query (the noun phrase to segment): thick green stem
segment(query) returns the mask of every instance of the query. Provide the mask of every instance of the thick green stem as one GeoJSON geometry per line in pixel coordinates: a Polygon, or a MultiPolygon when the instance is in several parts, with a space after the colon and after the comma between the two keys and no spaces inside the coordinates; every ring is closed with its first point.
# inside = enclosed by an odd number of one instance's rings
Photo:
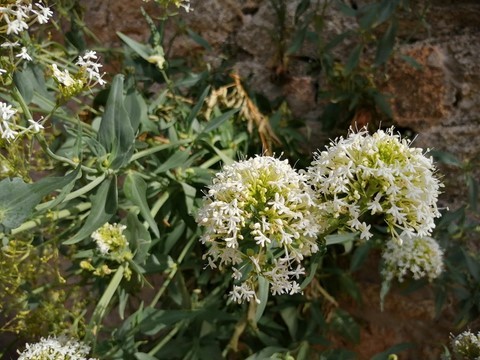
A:
{"type": "Polygon", "coordinates": [[[62,210],[55,212],[53,212],[30,221],[23,223],[20,227],[16,228],[11,231],[11,235],[15,235],[20,233],[26,231],[33,229],[39,226],[43,223],[50,220],[58,220],[63,219],[75,214],[83,212],[91,208],[91,203],[81,203],[72,208],[62,210]]]}

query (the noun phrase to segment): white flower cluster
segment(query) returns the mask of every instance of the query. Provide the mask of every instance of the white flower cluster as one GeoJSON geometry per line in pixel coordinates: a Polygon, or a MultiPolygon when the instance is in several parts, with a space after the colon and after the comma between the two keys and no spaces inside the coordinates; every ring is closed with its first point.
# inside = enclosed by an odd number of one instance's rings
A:
{"type": "Polygon", "coordinates": [[[320,205],[325,215],[335,227],[343,227],[350,230],[361,232],[360,239],[367,239],[372,236],[368,222],[381,215],[393,237],[398,238],[401,231],[411,235],[417,234],[423,236],[429,235],[434,227],[434,218],[440,216],[436,203],[441,185],[434,175],[435,169],[431,158],[426,157],[420,148],[410,147],[410,142],[393,133],[393,127],[385,132],[380,130],[370,136],[366,130],[350,133],[347,138],[340,138],[334,142],[324,151],[314,154],[315,159],[307,171],[310,180],[319,196],[320,205]]]}
{"type": "Polygon", "coordinates": [[[458,335],[452,339],[451,343],[452,349],[456,359],[463,360],[480,360],[480,332],[477,332],[477,334],[472,333],[471,331],[467,330],[458,335]]]}
{"type": "Polygon", "coordinates": [[[67,100],[81,92],[86,87],[92,87],[98,84],[102,86],[106,84],[106,82],[103,78],[105,73],[101,74],[100,69],[103,65],[98,62],[98,57],[95,51],[88,50],[84,55],[79,57],[76,63],[79,67],[76,73],[72,75],[68,69],[60,70],[56,64],[51,64],[52,76],[57,83],[59,87],[61,98],[67,100]]]}
{"type": "Polygon", "coordinates": [[[111,253],[122,252],[128,248],[128,242],[126,238],[123,234],[123,232],[126,228],[126,225],[117,224],[113,224],[105,223],[104,225],[92,233],[91,237],[95,241],[100,252],[105,255],[111,253]]]}
{"type": "Polygon", "coordinates": [[[88,85],[93,86],[97,83],[102,86],[106,84],[106,81],[101,78],[105,75],[100,73],[100,69],[103,65],[98,62],[98,58],[95,51],[90,51],[85,52],[85,54],[79,57],[76,64],[84,69],[88,77],[89,81],[88,85]]]}
{"type": "Polygon", "coordinates": [[[399,245],[397,240],[393,238],[385,244],[385,248],[382,256],[384,264],[382,271],[383,278],[388,281],[397,278],[399,282],[402,282],[406,276],[410,276],[417,280],[426,277],[430,281],[438,277],[442,272],[444,267],[443,258],[443,252],[439,245],[433,238],[425,236],[410,236],[403,234],[401,236],[402,245],[399,245]]]}
{"type": "Polygon", "coordinates": [[[233,276],[237,283],[230,294],[231,298],[240,303],[246,301],[256,300],[255,287],[259,276],[265,278],[271,285],[270,289],[273,294],[291,294],[300,292],[300,286],[296,280],[304,271],[301,261],[319,250],[316,240],[321,228],[316,215],[315,197],[310,186],[306,182],[306,177],[298,173],[287,162],[266,155],[237,162],[224,168],[214,179],[210,187],[203,206],[198,213],[197,222],[206,229],[200,241],[211,245],[204,256],[212,268],[227,266],[232,266],[233,276]]]}
{"type": "Polygon", "coordinates": [[[15,122],[15,115],[18,111],[11,106],[13,105],[9,105],[0,101],[0,137],[9,141],[15,139],[19,134],[27,132],[31,132],[35,133],[39,131],[44,128],[42,124],[31,119],[28,120],[30,125],[27,127],[23,127],[19,125],[15,122]]]}
{"type": "Polygon", "coordinates": [[[36,22],[43,24],[47,23],[53,14],[49,7],[45,5],[40,1],[32,5],[31,1],[17,0],[14,2],[10,3],[0,7],[0,20],[6,24],[6,34],[8,35],[12,34],[19,35],[30,28],[28,27],[36,22]]]}
{"type": "MultiPolygon", "coordinates": [[[[76,340],[61,336],[59,337],[54,337],[42,338],[39,343],[27,344],[25,350],[19,354],[20,356],[17,360],[87,360],[87,357],[90,351],[90,347],[76,340]]],[[[96,360],[91,358],[88,360],[96,360]]]]}
{"type": "MultiPolygon", "coordinates": [[[[53,14],[49,7],[45,5],[40,1],[33,4],[31,1],[21,0],[17,0],[6,4],[2,3],[3,6],[0,6],[0,33],[4,33],[8,36],[16,36],[18,40],[24,32],[28,30],[31,25],[35,23],[44,24],[48,23],[53,14]]],[[[28,53],[27,47],[21,46],[20,50],[14,57],[28,61],[32,61],[32,57],[28,53]]],[[[6,41],[4,40],[1,46],[1,49],[12,49],[20,47],[19,41],[6,41]]],[[[7,73],[6,69],[0,69],[0,75],[7,73]]]]}

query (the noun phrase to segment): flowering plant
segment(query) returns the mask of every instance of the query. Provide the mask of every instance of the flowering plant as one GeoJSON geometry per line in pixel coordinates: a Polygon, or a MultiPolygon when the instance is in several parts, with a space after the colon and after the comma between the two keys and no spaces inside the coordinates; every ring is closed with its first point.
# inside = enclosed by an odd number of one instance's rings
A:
{"type": "MultiPolygon", "coordinates": [[[[441,185],[431,158],[390,129],[369,134],[364,128],[333,141],[324,151],[317,152],[310,166],[301,165],[290,141],[302,137],[279,120],[286,104],[273,114],[251,95],[238,75],[226,85],[220,70],[199,72],[186,66],[184,59],[167,59],[170,29],[170,9],[179,9],[182,16],[190,16],[194,1],[160,0],[159,19],[143,13],[153,35],[146,45],[118,32],[123,48],[104,49],[93,41],[79,17],[80,3],[39,1],[9,0],[0,5],[0,227],[0,336],[0,356],[39,359],[120,359],[254,358],[343,358],[342,349],[323,349],[335,346],[331,336],[343,335],[353,342],[360,338],[358,325],[335,298],[339,290],[355,296],[354,274],[373,247],[382,251],[384,284],[398,278],[401,287],[424,277],[434,283],[442,269],[448,277],[447,247],[431,239],[439,212],[436,204],[441,185]],[[283,150],[282,158],[270,155],[283,150]]],[[[187,21],[178,29],[207,50],[206,40],[186,27],[187,21]]],[[[478,277],[472,255],[469,259],[469,281],[478,277]]]]}
{"type": "Polygon", "coordinates": [[[232,267],[233,272],[232,277],[242,285],[235,285],[230,295],[232,299],[240,303],[254,299],[259,301],[255,294],[255,285],[257,277],[263,277],[271,286],[272,294],[296,293],[300,291],[299,283],[295,280],[305,273],[300,261],[320,250],[316,240],[321,227],[317,219],[313,193],[306,182],[305,177],[297,173],[287,162],[268,156],[258,156],[223,167],[223,171],[217,173],[208,191],[205,203],[199,211],[197,221],[207,229],[201,239],[202,243],[207,243],[211,246],[204,256],[212,268],[225,265],[232,267]]]}
{"type": "MultiPolygon", "coordinates": [[[[26,344],[26,349],[20,353],[19,360],[86,360],[91,348],[78,341],[64,337],[50,337],[48,338],[42,338],[39,342],[32,344],[26,344]]],[[[94,360],[93,358],[89,358],[88,360],[94,360]]]]}
{"type": "Polygon", "coordinates": [[[315,153],[315,159],[307,170],[310,180],[319,196],[322,210],[331,223],[342,228],[360,232],[360,239],[368,239],[372,236],[371,225],[366,223],[374,217],[382,216],[392,236],[401,242],[399,234],[402,232],[410,236],[417,234],[421,236],[429,235],[435,226],[434,219],[441,216],[436,206],[441,185],[436,177],[432,158],[424,155],[422,149],[411,147],[408,139],[401,139],[392,128],[386,131],[380,130],[371,135],[364,129],[357,132],[351,131],[347,138],[341,138],[334,142],[324,151],[315,153]]]}

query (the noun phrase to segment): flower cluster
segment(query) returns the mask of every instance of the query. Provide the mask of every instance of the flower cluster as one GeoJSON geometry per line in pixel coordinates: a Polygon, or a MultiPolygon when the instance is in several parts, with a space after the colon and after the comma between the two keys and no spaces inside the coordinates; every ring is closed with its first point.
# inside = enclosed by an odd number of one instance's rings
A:
{"type": "Polygon", "coordinates": [[[392,239],[386,243],[384,251],[382,256],[384,264],[382,271],[383,278],[388,281],[397,278],[401,283],[407,275],[412,277],[417,280],[426,277],[431,281],[436,278],[442,273],[444,265],[443,262],[443,252],[436,241],[433,238],[425,236],[416,236],[412,237],[404,234],[401,235],[402,244],[399,246],[397,239],[392,239]]]}
{"type": "MultiPolygon", "coordinates": [[[[32,61],[32,57],[28,53],[27,46],[23,46],[14,38],[22,40],[21,35],[28,30],[31,25],[35,23],[44,24],[48,23],[53,14],[49,7],[45,5],[40,1],[33,4],[31,1],[19,0],[7,2],[0,7],[0,33],[10,37],[14,37],[13,41],[9,41],[3,40],[0,50],[3,60],[8,59],[7,53],[3,54],[4,50],[9,52],[12,59],[32,61]],[[14,49],[21,48],[14,56],[14,49]]],[[[0,76],[10,71],[5,70],[3,67],[8,68],[7,64],[1,61],[0,76]]]]}
{"type": "Polygon", "coordinates": [[[401,231],[411,235],[417,234],[423,236],[429,235],[434,226],[434,218],[440,216],[436,203],[441,185],[434,175],[435,169],[431,158],[426,157],[420,148],[410,147],[410,142],[393,133],[393,128],[385,132],[380,130],[370,136],[365,129],[356,133],[351,132],[347,138],[340,138],[334,142],[324,151],[314,154],[315,159],[307,170],[310,181],[319,195],[322,210],[327,218],[337,227],[360,232],[361,239],[367,239],[372,236],[369,223],[380,217],[385,221],[392,236],[398,239],[401,231]]]}
{"type": "Polygon", "coordinates": [[[21,126],[15,122],[15,116],[17,112],[12,106],[2,102],[0,102],[0,137],[9,141],[15,139],[19,134],[27,132],[38,132],[44,128],[42,124],[31,119],[28,120],[29,126],[25,127],[21,126]]]}
{"type": "Polygon", "coordinates": [[[92,87],[98,84],[102,86],[106,84],[106,82],[103,78],[104,74],[100,74],[100,69],[103,65],[98,62],[98,57],[95,51],[89,50],[84,55],[79,57],[76,63],[79,67],[79,69],[75,74],[71,74],[68,69],[60,70],[56,64],[52,64],[51,69],[53,78],[58,85],[60,92],[60,99],[67,100],[81,92],[86,87],[92,87]]]}
{"type": "Polygon", "coordinates": [[[232,299],[240,303],[246,301],[257,300],[255,293],[255,284],[260,276],[269,281],[272,294],[291,294],[300,292],[300,286],[296,280],[304,272],[301,261],[319,250],[316,240],[321,227],[316,215],[315,197],[304,176],[295,171],[286,161],[267,156],[257,157],[237,162],[224,168],[214,179],[208,191],[203,207],[199,210],[197,222],[206,229],[200,241],[211,245],[204,256],[212,268],[227,266],[232,266],[233,277],[239,285],[235,285],[230,295],[232,299]]]}
{"type": "Polygon", "coordinates": [[[47,23],[53,14],[49,7],[45,5],[40,1],[32,5],[31,2],[23,0],[17,0],[3,5],[5,6],[0,7],[0,21],[6,25],[5,32],[8,35],[12,34],[19,35],[30,28],[28,27],[36,22],[43,24],[47,23]]]}
{"type": "Polygon", "coordinates": [[[465,331],[453,338],[451,342],[452,349],[456,359],[461,360],[480,360],[480,331],[475,334],[470,331],[465,331]]]}
{"type": "MultiPolygon", "coordinates": [[[[90,351],[90,347],[78,341],[61,336],[62,337],[54,337],[42,338],[39,343],[27,344],[25,349],[21,354],[20,352],[19,360],[87,360],[87,357],[90,351]]],[[[91,358],[88,360],[96,360],[91,358]]]]}
{"type": "Polygon", "coordinates": [[[122,254],[127,251],[129,252],[128,242],[126,238],[123,234],[123,232],[126,228],[125,225],[104,223],[104,225],[92,233],[92,238],[96,243],[99,250],[101,254],[105,255],[110,254],[122,254]]]}

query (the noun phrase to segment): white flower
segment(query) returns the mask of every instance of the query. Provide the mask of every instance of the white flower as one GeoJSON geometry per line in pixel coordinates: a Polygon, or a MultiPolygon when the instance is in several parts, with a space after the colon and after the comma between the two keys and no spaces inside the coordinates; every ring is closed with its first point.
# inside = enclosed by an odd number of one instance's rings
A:
{"type": "Polygon", "coordinates": [[[17,111],[18,110],[12,109],[12,105],[7,105],[6,103],[0,102],[0,118],[5,121],[8,121],[17,111]]]}
{"type": "Polygon", "coordinates": [[[20,53],[15,56],[18,57],[28,61],[32,61],[32,60],[31,56],[27,53],[27,49],[26,47],[22,47],[20,53]]]}
{"type": "Polygon", "coordinates": [[[36,133],[40,132],[40,130],[44,129],[43,125],[39,122],[34,121],[33,119],[29,119],[28,122],[31,124],[28,129],[34,131],[32,132],[36,133]]]}
{"type": "Polygon", "coordinates": [[[128,242],[124,235],[122,234],[126,227],[125,225],[117,224],[111,224],[107,223],[91,234],[91,238],[95,241],[100,252],[105,255],[111,252],[122,252],[128,248],[128,242]]]}
{"type": "Polygon", "coordinates": [[[403,281],[405,277],[410,276],[417,280],[421,278],[426,278],[430,281],[438,277],[442,272],[444,267],[443,260],[443,252],[436,241],[433,238],[425,236],[409,236],[402,234],[400,238],[401,244],[397,239],[393,238],[386,243],[382,258],[384,263],[382,274],[387,281],[397,278],[399,282],[403,281]]]}
{"type": "Polygon", "coordinates": [[[480,331],[475,334],[468,330],[463,332],[455,337],[452,336],[451,344],[453,352],[457,359],[476,360],[480,359],[480,331]]]}
{"type": "MultiPolygon", "coordinates": [[[[292,272],[291,267],[299,264],[304,257],[311,255],[319,250],[316,239],[321,229],[321,224],[318,220],[314,193],[305,181],[305,177],[294,170],[286,160],[282,161],[273,157],[258,156],[247,160],[240,161],[225,167],[215,177],[197,217],[197,222],[206,229],[200,241],[210,246],[204,257],[219,264],[219,267],[242,264],[234,270],[234,277],[238,279],[240,270],[246,271],[244,283],[253,291],[256,280],[260,275],[270,282],[273,295],[297,292],[298,284],[292,279],[302,273],[303,267],[292,272]]],[[[232,296],[238,301],[251,299],[241,286],[236,286],[232,296]]]]}
{"type": "Polygon", "coordinates": [[[24,21],[22,17],[18,17],[12,21],[10,19],[7,15],[6,17],[7,27],[7,35],[13,33],[17,35],[23,31],[28,29],[28,24],[24,21]]]}
{"type": "Polygon", "coordinates": [[[85,70],[90,81],[94,83],[94,84],[98,83],[102,86],[106,84],[106,81],[101,78],[105,75],[100,73],[100,69],[103,65],[97,62],[97,56],[95,51],[88,50],[83,56],[80,56],[76,63],[77,65],[81,66],[85,70]]]}
{"type": "Polygon", "coordinates": [[[254,300],[258,303],[260,303],[259,299],[258,299],[254,290],[246,283],[242,283],[240,286],[236,285],[234,285],[232,291],[230,291],[229,295],[232,300],[240,304],[246,301],[247,302],[251,302],[249,301],[254,300]]]}
{"type": "Polygon", "coordinates": [[[0,130],[2,133],[2,138],[6,139],[7,141],[12,140],[18,135],[18,132],[13,130],[9,127],[7,123],[4,122],[3,124],[4,128],[3,130],[0,130]]]}
{"type": "Polygon", "coordinates": [[[32,10],[33,13],[37,15],[37,20],[40,24],[44,24],[47,23],[52,16],[53,14],[49,7],[45,6],[40,2],[35,4],[39,9],[40,10],[32,10]]]}
{"type": "Polygon", "coordinates": [[[321,208],[327,221],[336,222],[336,226],[362,232],[361,237],[366,239],[371,236],[363,221],[375,217],[383,220],[394,238],[403,231],[426,236],[430,234],[435,225],[434,218],[441,216],[436,205],[441,185],[435,175],[435,168],[431,159],[423,154],[422,149],[411,147],[410,141],[401,138],[391,129],[384,131],[380,130],[370,136],[366,130],[355,133],[351,131],[346,139],[340,138],[330,144],[325,151],[314,153],[315,159],[307,170],[307,174],[318,195],[321,208]]]}
{"type": "MultiPolygon", "coordinates": [[[[61,336],[62,337],[54,337],[42,338],[39,342],[32,344],[26,344],[23,352],[19,353],[19,360],[86,360],[90,351],[90,347],[79,341],[61,336]]],[[[96,360],[91,358],[88,360],[96,360]]]]}
{"type": "Polygon", "coordinates": [[[57,65],[52,63],[51,68],[52,66],[53,76],[57,82],[67,87],[74,85],[77,81],[71,75],[67,69],[63,71],[59,70],[57,65]]]}

